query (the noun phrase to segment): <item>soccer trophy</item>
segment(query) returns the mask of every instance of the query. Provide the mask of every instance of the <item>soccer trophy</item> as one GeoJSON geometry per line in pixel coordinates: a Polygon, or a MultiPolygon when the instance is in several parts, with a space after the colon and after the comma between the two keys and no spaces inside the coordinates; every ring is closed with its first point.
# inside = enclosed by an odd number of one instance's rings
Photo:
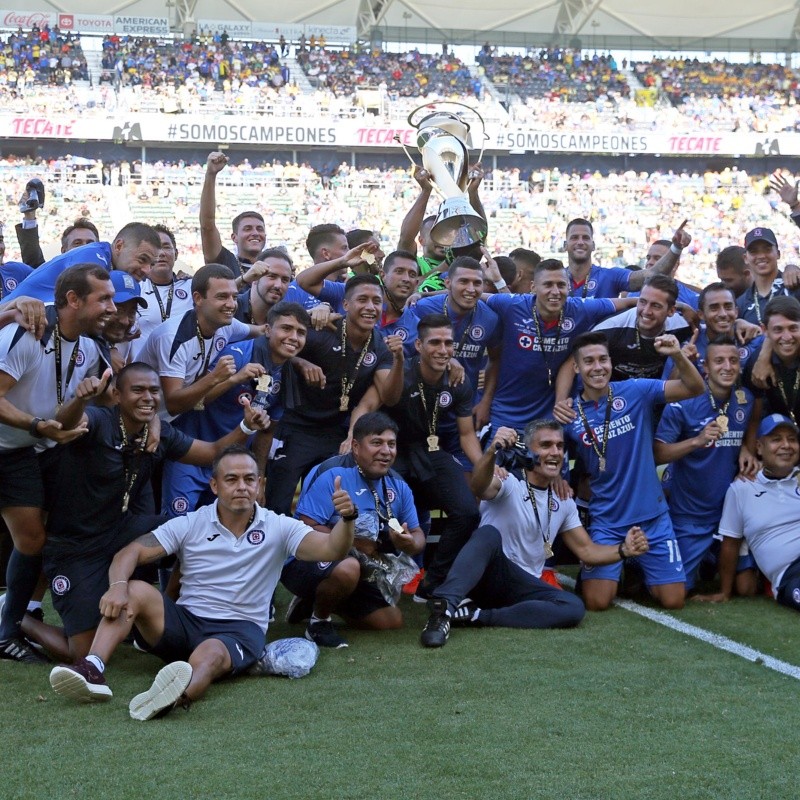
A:
{"type": "MultiPolygon", "coordinates": [[[[430,174],[433,185],[444,198],[430,232],[431,239],[441,247],[458,248],[484,241],[487,233],[487,223],[470,204],[466,190],[470,178],[469,169],[469,150],[473,147],[470,124],[465,120],[463,111],[453,111],[439,106],[461,106],[469,110],[481,123],[483,141],[487,139],[484,120],[477,111],[464,104],[451,101],[435,101],[419,107],[410,113],[408,119],[409,125],[417,130],[416,145],[422,157],[423,166],[430,174]],[[427,112],[423,117],[415,119],[421,110],[427,112]]],[[[412,164],[416,163],[406,147],[401,143],[412,164]]],[[[484,148],[482,143],[477,161],[481,160],[484,148]]]]}

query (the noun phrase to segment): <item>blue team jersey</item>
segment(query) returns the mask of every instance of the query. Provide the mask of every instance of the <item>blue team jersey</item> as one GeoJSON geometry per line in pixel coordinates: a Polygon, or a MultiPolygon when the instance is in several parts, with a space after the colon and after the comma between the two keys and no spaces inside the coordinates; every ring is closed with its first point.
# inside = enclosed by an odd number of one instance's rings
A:
{"type": "Polygon", "coordinates": [[[559,369],[569,356],[572,340],[615,312],[615,306],[610,299],[597,299],[583,300],[568,298],[564,309],[561,330],[557,326],[545,327],[538,318],[544,342],[544,354],[538,341],[533,313],[534,298],[531,294],[517,295],[502,293],[491,296],[488,301],[489,308],[496,312],[502,323],[502,353],[497,388],[492,403],[490,420],[495,431],[499,425],[522,429],[534,419],[551,416],[555,399],[554,383],[559,369]],[[548,383],[548,366],[552,377],[553,386],[548,383]]]}
{"type": "Polygon", "coordinates": [[[3,301],[7,300],[9,296],[34,270],[29,266],[21,262],[5,262],[0,267],[0,278],[2,281],[2,292],[0,292],[0,299],[3,301]]]}
{"type": "MultiPolygon", "coordinates": [[[[665,401],[664,381],[649,379],[631,379],[611,383],[612,402],[605,453],[606,471],[599,470],[599,459],[580,417],[565,427],[565,436],[582,462],[591,480],[591,499],[589,504],[592,528],[618,528],[642,523],[665,513],[667,506],[658,477],[652,448],[653,434],[653,408],[665,401]]],[[[573,407],[578,411],[578,401],[582,405],[587,422],[594,433],[594,444],[602,453],[608,395],[596,403],[584,401],[577,394],[573,399],[573,407]]]]}
{"type": "MultiPolygon", "coordinates": [[[[180,430],[198,439],[206,441],[214,441],[226,435],[243,421],[243,399],[254,400],[256,393],[256,381],[250,381],[231,388],[215,399],[207,403],[202,411],[193,410],[180,415],[173,424],[180,430]]],[[[269,356],[269,342],[263,337],[227,345],[211,365],[212,369],[217,360],[223,356],[228,355],[234,358],[236,372],[249,363],[259,363],[263,365],[272,379],[266,409],[271,419],[277,421],[282,415],[281,389],[283,365],[273,365],[269,356]]]]}
{"type": "Polygon", "coordinates": [[[570,287],[569,296],[577,299],[598,298],[617,298],[622,291],[627,291],[632,272],[624,268],[603,268],[597,265],[592,265],[585,281],[579,285],[575,283],[572,276],[568,273],[570,287]]]}
{"type": "Polygon", "coordinates": [[[417,337],[417,329],[418,319],[412,307],[404,308],[403,312],[399,318],[391,322],[385,322],[385,314],[386,304],[384,304],[384,314],[376,326],[382,337],[385,338],[391,335],[399,335],[404,343],[404,349],[406,357],[409,358],[416,354],[415,342],[417,337]]]}
{"type": "MultiPolygon", "coordinates": [[[[694,523],[710,528],[718,525],[725,495],[738,470],[738,458],[745,431],[752,415],[754,398],[747,388],[732,391],[726,414],[728,421],[728,431],[714,445],[695,450],[670,465],[671,478],[669,504],[670,514],[673,520],[691,519],[694,523]]],[[[695,437],[708,424],[718,417],[720,412],[712,406],[708,390],[703,395],[667,405],[664,411],[655,436],[657,440],[671,444],[695,437]]],[[[721,404],[715,401],[717,408],[721,404]]]]}
{"type": "Polygon", "coordinates": [[[289,285],[286,293],[283,299],[286,302],[291,302],[298,303],[309,311],[321,303],[320,299],[309,293],[300,287],[294,279],[289,285]]]}
{"type": "Polygon", "coordinates": [[[355,536],[377,540],[383,527],[379,516],[396,518],[402,524],[406,523],[410,531],[420,526],[411,491],[405,481],[394,471],[390,471],[384,478],[368,482],[359,472],[357,466],[343,466],[353,462],[350,456],[329,459],[313,469],[304,482],[296,511],[297,518],[304,516],[322,525],[332,527],[340,520],[334,509],[332,499],[335,477],[341,476],[341,486],[348,492],[359,513],[355,526],[355,536]],[[370,484],[378,497],[377,509],[375,497],[370,489],[370,484]]]}
{"type": "MultiPolygon", "coordinates": [[[[757,358],[764,340],[764,335],[760,335],[747,344],[738,346],[738,350],[740,359],[740,367],[743,373],[746,365],[757,358]]],[[[707,377],[706,364],[706,356],[708,344],[708,336],[707,329],[703,325],[695,343],[698,354],[697,360],[694,362],[697,369],[704,378],[707,377]]],[[[674,368],[674,361],[670,357],[666,362],[663,377],[668,380],[674,368]]]]}
{"type": "Polygon", "coordinates": [[[59,255],[32,271],[30,275],[13,291],[3,297],[4,301],[12,300],[19,296],[29,296],[40,300],[46,303],[53,302],[56,282],[61,273],[68,268],[77,264],[90,263],[98,264],[110,271],[113,267],[111,244],[106,242],[95,242],[68,251],[59,255]]]}

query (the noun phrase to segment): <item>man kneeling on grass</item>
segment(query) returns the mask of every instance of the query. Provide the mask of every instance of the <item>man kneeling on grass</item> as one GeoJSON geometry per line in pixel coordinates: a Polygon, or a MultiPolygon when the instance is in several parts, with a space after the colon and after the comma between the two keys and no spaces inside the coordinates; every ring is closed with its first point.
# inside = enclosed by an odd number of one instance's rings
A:
{"type": "Polygon", "coordinates": [[[426,647],[441,647],[447,642],[451,625],[532,628],[573,627],[583,619],[585,609],[579,598],[544,581],[540,578],[546,559],[552,556],[552,545],[558,534],[585,565],[596,565],[614,563],[647,552],[649,546],[644,532],[637,526],[631,527],[620,545],[597,545],[580,524],[575,501],[558,499],[552,487],[560,476],[564,458],[564,437],[561,425],[553,420],[537,420],[527,426],[524,440],[532,456],[521,479],[509,474],[503,481],[495,475],[495,453],[497,449],[513,447],[518,439],[516,429],[500,427],[493,441],[474,468],[471,485],[474,493],[481,498],[481,524],[460,552],[443,583],[434,590],[428,604],[432,613],[421,635],[421,644],[426,647]]]}
{"type": "Polygon", "coordinates": [[[268,621],[269,603],[285,560],[291,555],[304,560],[319,561],[341,559],[353,544],[355,509],[348,493],[341,489],[341,478],[334,479],[332,501],[340,520],[329,533],[316,532],[304,523],[266,510],[255,503],[262,481],[253,455],[241,446],[231,446],[214,462],[210,486],[217,498],[216,503],[170,521],[126,546],[115,556],[109,570],[109,588],[100,601],[101,621],[87,657],[70,666],[62,665],[51,670],[50,683],[57,693],[83,702],[106,701],[113,695],[104,678],[105,663],[135,625],[137,642],[169,663],[157,675],[151,688],[133,698],[129,707],[132,718],[143,721],[200,698],[214,680],[240,674],[255,663],[263,651],[268,621]],[[176,603],[145,582],[129,579],[136,567],[176,553],[182,576],[180,595],[176,603]]]}

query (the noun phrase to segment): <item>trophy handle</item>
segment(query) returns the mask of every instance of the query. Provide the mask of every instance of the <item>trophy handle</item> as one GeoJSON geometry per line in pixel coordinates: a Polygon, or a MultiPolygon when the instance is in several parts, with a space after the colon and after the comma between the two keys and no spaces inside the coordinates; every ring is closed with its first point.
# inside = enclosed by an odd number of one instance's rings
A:
{"type": "MultiPolygon", "coordinates": [[[[486,143],[489,139],[484,118],[478,111],[468,104],[458,101],[440,100],[423,104],[417,107],[410,112],[407,118],[408,125],[413,128],[417,128],[413,121],[414,116],[422,109],[429,109],[433,106],[444,104],[451,105],[457,105],[465,108],[475,115],[480,122],[482,128],[480,149],[478,163],[481,162],[485,151],[486,143]]],[[[399,142],[399,137],[395,136],[395,140],[399,142]]],[[[469,128],[469,123],[463,122],[469,128]]],[[[407,156],[411,157],[406,149],[407,156]]]]}
{"type": "MultiPolygon", "coordinates": [[[[419,166],[410,153],[407,147],[398,134],[394,134],[393,141],[397,142],[401,146],[415,170],[419,166]]],[[[431,184],[434,190],[444,199],[446,199],[446,195],[442,191],[435,182],[431,181],[431,184]]],[[[2,224],[0,224],[0,233],[2,230],[2,224]]]]}

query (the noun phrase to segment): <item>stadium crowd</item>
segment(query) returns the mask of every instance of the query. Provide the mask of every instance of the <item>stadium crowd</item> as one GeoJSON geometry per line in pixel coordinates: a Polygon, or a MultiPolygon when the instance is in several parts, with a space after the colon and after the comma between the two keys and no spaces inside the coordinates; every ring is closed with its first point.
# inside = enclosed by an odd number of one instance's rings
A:
{"type": "MultiPolygon", "coordinates": [[[[285,615],[317,647],[340,649],[348,644],[332,617],[376,632],[402,626],[401,591],[429,606],[422,646],[444,647],[453,626],[570,627],[612,603],[622,579],[639,578],[643,594],[667,609],[681,608],[689,595],[712,603],[764,591],[800,611],[800,498],[798,482],[800,390],[800,269],[785,262],[787,234],[775,235],[774,214],[747,177],[734,172],[703,175],[697,191],[738,197],[757,217],[716,237],[715,273],[696,280],[683,266],[695,247],[707,248],[718,223],[698,214],[664,235],[639,216],[634,249],[600,266],[595,238],[611,234],[588,219],[611,219],[616,210],[587,176],[535,173],[526,178],[532,194],[552,191],[544,224],[557,212],[564,253],[498,245],[499,217],[487,212],[483,170],[474,167],[466,195],[488,224],[488,240],[449,248],[435,216],[430,175],[416,169],[412,192],[395,196],[404,216],[392,239],[371,223],[368,206],[357,197],[355,223],[346,221],[342,196],[330,216],[305,227],[304,250],[283,247],[285,232],[276,219],[239,202],[221,217],[218,201],[229,159],[217,151],[208,156],[195,202],[202,265],[190,277],[176,269],[177,258],[197,242],[165,225],[173,209],[103,231],[83,217],[62,230],[59,255],[42,253],[39,225],[54,185],[29,178],[16,198],[22,217],[15,229],[21,260],[0,263],[0,510],[14,544],[0,616],[0,657],[28,665],[59,659],[49,678],[57,693],[82,701],[107,701],[106,662],[125,639],[167,661],[150,688],[129,703],[133,719],[147,720],[199,699],[219,677],[265,671],[265,640],[278,580],[293,594],[285,615]],[[582,564],[578,594],[562,590],[552,568],[571,559],[582,564]],[[48,589],[61,624],[42,616],[42,598],[48,589]],[[440,510],[437,547],[425,544],[440,510]]],[[[789,225],[800,225],[800,202],[794,182],[777,172],[768,181],[789,225]]],[[[666,184],[651,197],[684,209],[689,187],[666,184]]],[[[491,179],[512,195],[520,181],[513,171],[491,179]]]]}

